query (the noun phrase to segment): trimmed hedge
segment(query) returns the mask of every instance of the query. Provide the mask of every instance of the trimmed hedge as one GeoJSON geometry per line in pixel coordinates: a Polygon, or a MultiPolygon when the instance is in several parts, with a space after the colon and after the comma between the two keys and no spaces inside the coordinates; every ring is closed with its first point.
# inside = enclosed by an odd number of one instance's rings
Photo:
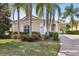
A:
{"type": "Polygon", "coordinates": [[[68,34],[79,34],[79,30],[75,30],[69,31],[71,30],[66,30],[65,33],[68,34]]]}
{"type": "Polygon", "coordinates": [[[59,41],[59,37],[58,32],[50,32],[50,37],[52,37],[52,39],[57,41],[58,39],[59,41]]]}

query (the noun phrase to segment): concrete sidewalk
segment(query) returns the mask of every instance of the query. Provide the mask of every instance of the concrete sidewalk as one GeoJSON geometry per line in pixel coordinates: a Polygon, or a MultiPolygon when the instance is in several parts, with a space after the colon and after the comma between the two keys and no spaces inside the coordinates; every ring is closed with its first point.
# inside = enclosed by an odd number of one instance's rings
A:
{"type": "Polygon", "coordinates": [[[79,56],[79,35],[70,35],[61,34],[59,35],[60,41],[61,47],[60,48],[60,52],[59,50],[58,56],[79,56]]]}

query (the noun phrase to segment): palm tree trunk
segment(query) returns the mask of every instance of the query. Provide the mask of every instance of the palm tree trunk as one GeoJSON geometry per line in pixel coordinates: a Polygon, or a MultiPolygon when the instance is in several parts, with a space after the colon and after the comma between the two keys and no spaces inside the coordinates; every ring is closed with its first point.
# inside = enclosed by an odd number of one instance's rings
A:
{"type": "Polygon", "coordinates": [[[48,26],[50,26],[50,30],[51,32],[52,20],[52,16],[51,12],[49,16],[50,18],[50,23],[49,21],[50,25],[48,26]]]}
{"type": "Polygon", "coordinates": [[[46,21],[47,33],[48,38],[49,36],[49,14],[50,13],[46,12],[46,21]]]}
{"type": "MultiPolygon", "coordinates": [[[[71,22],[71,25],[73,31],[73,22],[71,22]]],[[[73,21],[72,19],[71,21],[73,21]]]]}
{"type": "Polygon", "coordinates": [[[32,4],[30,2],[28,5],[28,12],[29,24],[29,36],[32,36],[32,4]]]}
{"type": "Polygon", "coordinates": [[[18,38],[20,35],[20,21],[19,23],[20,17],[20,9],[21,8],[17,7],[18,19],[18,38]]]}
{"type": "MultiPolygon", "coordinates": [[[[14,39],[14,35],[13,37],[14,33],[14,27],[12,25],[12,39],[14,39]]],[[[13,12],[13,25],[14,23],[14,10],[13,12]]]]}
{"type": "Polygon", "coordinates": [[[60,31],[60,29],[59,24],[60,26],[59,21],[59,16],[58,18],[58,34],[60,31]]]}
{"type": "Polygon", "coordinates": [[[43,28],[43,19],[44,18],[40,17],[40,30],[41,28],[40,34],[42,38],[43,28]]]}
{"type": "Polygon", "coordinates": [[[74,18],[72,14],[71,15],[71,25],[73,31],[73,22],[74,18]]]}
{"type": "Polygon", "coordinates": [[[51,4],[53,5],[53,16],[52,25],[52,29],[54,33],[54,28],[53,24],[54,26],[55,14],[55,4],[51,4]]]}

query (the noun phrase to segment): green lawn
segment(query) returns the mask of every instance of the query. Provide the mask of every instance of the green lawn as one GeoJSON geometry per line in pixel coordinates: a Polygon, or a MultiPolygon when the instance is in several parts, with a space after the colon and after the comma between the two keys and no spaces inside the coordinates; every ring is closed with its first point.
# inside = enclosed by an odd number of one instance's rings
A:
{"type": "Polygon", "coordinates": [[[7,39],[5,40],[0,40],[0,56],[53,56],[57,55],[57,54],[59,50],[59,46],[60,48],[59,42],[55,41],[46,41],[32,42],[24,42],[17,40],[12,40],[14,39],[10,40],[12,39],[7,39]]]}

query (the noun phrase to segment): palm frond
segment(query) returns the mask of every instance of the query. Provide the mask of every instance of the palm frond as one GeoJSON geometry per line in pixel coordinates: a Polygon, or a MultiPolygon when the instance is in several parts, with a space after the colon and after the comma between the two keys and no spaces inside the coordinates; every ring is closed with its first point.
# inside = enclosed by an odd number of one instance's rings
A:
{"type": "Polygon", "coordinates": [[[36,14],[40,16],[42,16],[44,8],[44,4],[40,3],[41,4],[37,4],[36,7],[36,14]]]}
{"type": "Polygon", "coordinates": [[[63,15],[62,19],[64,19],[68,17],[69,15],[70,17],[70,13],[66,12],[64,12],[63,15]]]}
{"type": "Polygon", "coordinates": [[[54,4],[56,5],[56,8],[58,12],[58,17],[62,16],[61,15],[61,9],[58,4],[54,4]]]}

